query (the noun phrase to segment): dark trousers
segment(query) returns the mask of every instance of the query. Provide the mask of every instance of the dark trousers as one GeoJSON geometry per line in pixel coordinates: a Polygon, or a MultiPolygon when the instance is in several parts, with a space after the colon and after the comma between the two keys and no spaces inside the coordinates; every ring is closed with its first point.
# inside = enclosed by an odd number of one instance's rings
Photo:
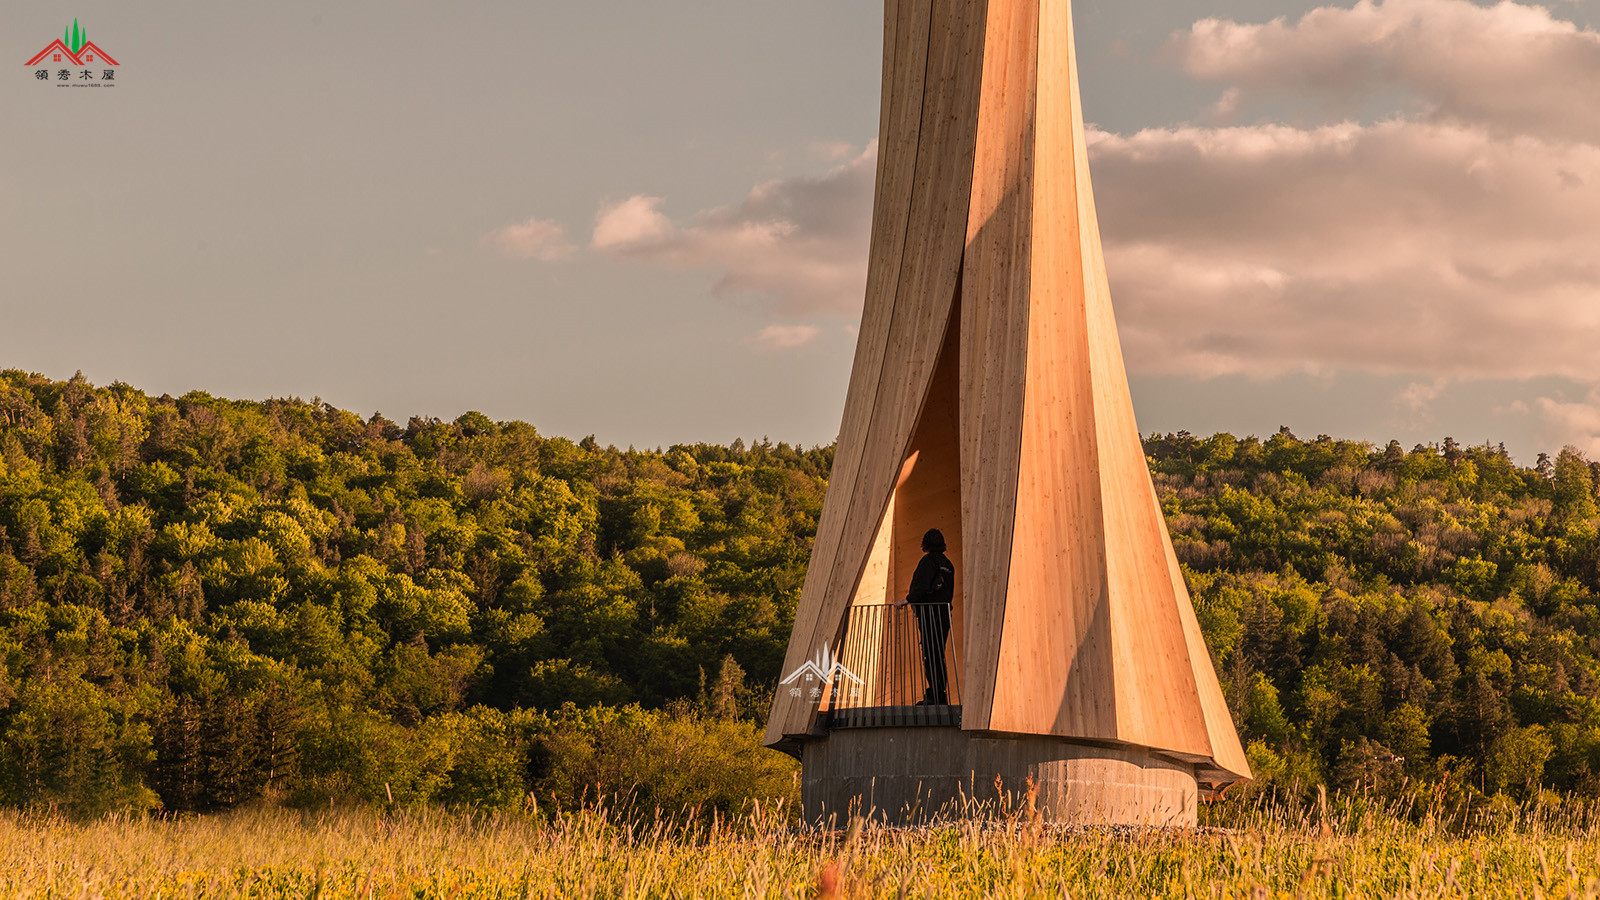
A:
{"type": "Polygon", "coordinates": [[[923,670],[927,687],[923,700],[929,705],[948,705],[948,674],[946,662],[945,645],[951,628],[950,607],[946,604],[917,604],[913,606],[920,634],[923,670]]]}

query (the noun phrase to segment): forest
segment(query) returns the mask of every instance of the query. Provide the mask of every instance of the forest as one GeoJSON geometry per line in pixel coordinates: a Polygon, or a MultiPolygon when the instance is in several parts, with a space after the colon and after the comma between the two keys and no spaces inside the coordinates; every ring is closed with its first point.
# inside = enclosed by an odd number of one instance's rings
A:
{"type": "MultiPolygon", "coordinates": [[[[794,762],[759,746],[759,727],[778,676],[832,462],[832,448],[756,442],[634,450],[541,435],[533,426],[469,413],[454,420],[366,418],[315,400],[232,401],[197,392],[175,397],[0,371],[0,804],[92,815],[108,811],[208,812],[252,803],[401,805],[427,803],[511,811],[572,806],[607,790],[642,805],[700,804],[731,811],[751,798],[793,796],[794,762]]],[[[1500,448],[1301,439],[1285,429],[1269,437],[1150,435],[1145,450],[1207,641],[1263,791],[1391,791],[1421,784],[1475,798],[1600,797],[1600,468],[1571,447],[1521,468],[1500,448]]]]}

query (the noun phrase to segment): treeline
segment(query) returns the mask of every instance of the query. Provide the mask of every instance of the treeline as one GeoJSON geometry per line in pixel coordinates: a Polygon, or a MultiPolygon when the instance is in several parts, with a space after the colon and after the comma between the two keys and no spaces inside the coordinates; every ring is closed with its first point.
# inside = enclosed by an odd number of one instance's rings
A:
{"type": "Polygon", "coordinates": [[[585,773],[619,791],[631,785],[614,771],[634,746],[698,770],[654,779],[659,784],[701,780],[684,798],[723,803],[731,779],[748,792],[792,790],[789,760],[759,748],[755,724],[767,701],[746,685],[777,681],[833,452],[776,445],[686,446],[646,453],[540,436],[533,427],[469,413],[452,422],[414,418],[405,425],[297,400],[237,403],[199,393],[155,399],[121,383],[104,388],[0,371],[0,801],[90,813],[110,808],[216,809],[267,796],[289,802],[431,800],[498,807],[577,802],[585,773]]]}
{"type": "Polygon", "coordinates": [[[1146,445],[1167,519],[1231,708],[1263,783],[1388,792],[1422,780],[1458,795],[1498,795],[1527,802],[1544,790],[1600,796],[1600,545],[1596,538],[1600,467],[1570,447],[1528,469],[1515,466],[1502,447],[1462,447],[1452,440],[1406,450],[1394,441],[1383,448],[1321,436],[1306,442],[1284,430],[1264,441],[1221,434],[1202,440],[1185,433],[1153,437],[1146,445]]]}
{"type": "MultiPolygon", "coordinates": [[[[504,809],[571,805],[598,788],[669,806],[690,801],[732,809],[745,797],[791,794],[793,764],[759,745],[757,728],[778,680],[833,452],[762,443],[636,451],[541,436],[532,426],[469,413],[456,420],[363,418],[316,401],[235,402],[195,393],[176,398],[0,371],[0,802],[89,813],[116,808],[211,810],[263,798],[292,803],[430,801],[504,809]]],[[[1303,441],[1285,431],[1266,440],[1158,434],[1146,443],[1157,485],[1219,674],[1259,775],[1268,789],[1394,788],[1402,779],[1525,799],[1544,789],[1600,796],[1600,570],[1595,467],[1573,450],[1519,469],[1500,448],[1303,441]]]]}

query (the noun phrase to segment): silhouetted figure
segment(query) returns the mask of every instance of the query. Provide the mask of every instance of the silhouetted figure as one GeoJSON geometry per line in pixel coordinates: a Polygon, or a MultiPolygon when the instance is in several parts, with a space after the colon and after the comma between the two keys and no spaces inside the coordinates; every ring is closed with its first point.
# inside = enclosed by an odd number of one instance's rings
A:
{"type": "Polygon", "coordinates": [[[945,653],[945,646],[951,627],[950,609],[954,592],[954,566],[944,554],[946,544],[941,531],[931,528],[922,539],[923,556],[913,575],[908,594],[901,604],[910,604],[916,618],[921,641],[922,661],[927,689],[920,705],[948,705],[948,675],[945,653]]]}

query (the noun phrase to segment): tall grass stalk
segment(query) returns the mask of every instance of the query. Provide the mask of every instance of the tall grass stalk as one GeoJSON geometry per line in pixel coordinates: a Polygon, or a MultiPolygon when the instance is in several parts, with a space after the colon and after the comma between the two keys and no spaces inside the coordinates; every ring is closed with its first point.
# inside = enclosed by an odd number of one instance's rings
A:
{"type": "Polygon", "coordinates": [[[793,827],[792,811],[779,805],[734,818],[622,815],[601,805],[552,816],[463,814],[434,809],[299,811],[263,807],[198,818],[109,817],[82,823],[43,813],[0,813],[0,896],[34,898],[300,898],[462,897],[485,898],[1120,897],[1269,898],[1600,897],[1600,830],[1594,810],[1522,807],[1513,818],[1458,830],[1436,818],[1410,822],[1388,810],[1335,799],[1294,809],[1266,800],[1235,811],[1231,827],[1188,831],[1066,830],[1017,817],[953,822],[908,830],[852,825],[836,832],[793,827]]]}

